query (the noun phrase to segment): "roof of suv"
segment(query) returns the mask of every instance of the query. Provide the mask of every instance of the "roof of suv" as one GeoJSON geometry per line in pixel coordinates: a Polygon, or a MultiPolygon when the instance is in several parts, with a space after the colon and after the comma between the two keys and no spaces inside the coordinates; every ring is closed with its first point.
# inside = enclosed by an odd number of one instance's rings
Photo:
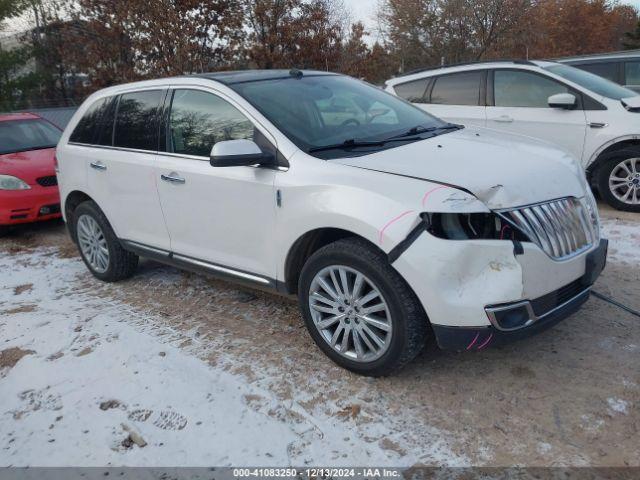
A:
{"type": "Polygon", "coordinates": [[[329,72],[309,70],[298,70],[276,69],[274,70],[251,70],[233,71],[206,73],[196,74],[192,76],[214,80],[227,85],[257,81],[281,79],[298,76],[298,75],[307,76],[314,76],[337,75],[337,74],[329,72]]]}
{"type": "Polygon", "coordinates": [[[462,63],[458,64],[433,67],[412,71],[386,81],[386,84],[391,86],[417,79],[446,73],[490,68],[496,68],[508,66],[529,67],[545,67],[557,63],[552,61],[531,60],[494,60],[492,61],[485,61],[462,63]]]}
{"type": "Polygon", "coordinates": [[[40,119],[41,117],[37,115],[30,113],[10,113],[8,114],[0,114],[0,122],[5,121],[28,120],[40,119]]]}
{"type": "Polygon", "coordinates": [[[606,61],[611,61],[630,58],[636,58],[640,57],[640,49],[633,50],[628,50],[597,54],[593,54],[577,56],[555,58],[554,61],[565,63],[582,63],[601,60],[606,61]]]}

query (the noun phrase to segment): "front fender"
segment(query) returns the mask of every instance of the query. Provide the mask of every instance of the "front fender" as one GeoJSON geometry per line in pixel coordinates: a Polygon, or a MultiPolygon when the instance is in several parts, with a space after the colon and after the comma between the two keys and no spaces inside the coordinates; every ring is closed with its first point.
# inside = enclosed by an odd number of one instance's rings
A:
{"type": "Polygon", "coordinates": [[[488,212],[487,207],[470,194],[452,186],[396,175],[373,171],[306,157],[302,157],[291,162],[292,166],[290,170],[279,175],[276,181],[276,187],[281,193],[282,202],[277,213],[276,241],[281,246],[277,269],[277,279],[282,280],[285,276],[285,264],[288,253],[297,240],[310,231],[325,228],[336,228],[350,232],[366,239],[388,254],[420,221],[419,213],[426,211],[436,212],[461,211],[488,212]]]}

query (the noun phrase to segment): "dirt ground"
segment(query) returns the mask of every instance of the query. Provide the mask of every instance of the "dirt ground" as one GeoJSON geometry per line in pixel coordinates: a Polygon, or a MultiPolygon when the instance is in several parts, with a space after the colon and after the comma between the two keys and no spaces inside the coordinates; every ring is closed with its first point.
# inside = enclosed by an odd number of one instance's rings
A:
{"type": "MultiPolygon", "coordinates": [[[[273,393],[280,401],[296,403],[298,414],[313,419],[317,414],[342,415],[354,421],[354,434],[358,442],[373,442],[395,454],[399,464],[410,453],[410,457],[420,459],[420,451],[444,439],[453,453],[472,465],[501,466],[640,466],[640,319],[594,297],[577,314],[538,336],[501,348],[461,354],[438,352],[432,344],[419,358],[393,377],[378,379],[363,378],[336,367],[315,346],[307,334],[295,304],[286,299],[170,268],[150,261],[143,261],[136,276],[119,284],[102,284],[88,274],[79,277],[76,292],[91,293],[129,306],[137,315],[130,321],[142,329],[150,329],[160,336],[163,329],[171,331],[171,339],[191,354],[273,393]],[[369,439],[359,427],[371,423],[383,424],[392,435],[369,439]]],[[[594,289],[640,311],[640,255],[628,256],[628,248],[618,249],[618,240],[612,238],[609,264],[594,289]]],[[[0,256],[52,248],[58,257],[73,258],[78,256],[60,221],[37,226],[22,227],[0,241],[0,256]]],[[[633,239],[626,238],[640,253],[640,215],[619,213],[602,206],[602,216],[612,237],[633,233],[633,239]]],[[[14,350],[2,361],[10,364],[29,352],[14,350]]],[[[263,397],[245,399],[250,408],[263,409],[263,397]]]]}

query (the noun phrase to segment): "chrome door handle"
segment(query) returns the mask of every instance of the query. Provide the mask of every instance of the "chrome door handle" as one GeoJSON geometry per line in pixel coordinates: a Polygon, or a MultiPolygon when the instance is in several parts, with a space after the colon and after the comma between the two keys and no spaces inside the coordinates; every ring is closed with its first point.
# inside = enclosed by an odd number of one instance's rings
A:
{"type": "Polygon", "coordinates": [[[604,128],[608,126],[608,124],[607,123],[599,122],[591,122],[588,124],[590,128],[604,128]]]}
{"type": "Polygon", "coordinates": [[[102,163],[103,162],[98,161],[96,162],[91,162],[90,165],[92,168],[101,171],[103,171],[107,169],[107,166],[102,163]]]}
{"type": "Polygon", "coordinates": [[[515,120],[513,118],[507,115],[502,115],[502,116],[491,119],[496,122],[503,123],[511,123],[515,120]]]}
{"type": "Polygon", "coordinates": [[[171,173],[167,175],[161,174],[161,179],[164,181],[171,182],[169,183],[183,184],[187,181],[186,180],[178,175],[176,172],[171,172],[171,173]]]}

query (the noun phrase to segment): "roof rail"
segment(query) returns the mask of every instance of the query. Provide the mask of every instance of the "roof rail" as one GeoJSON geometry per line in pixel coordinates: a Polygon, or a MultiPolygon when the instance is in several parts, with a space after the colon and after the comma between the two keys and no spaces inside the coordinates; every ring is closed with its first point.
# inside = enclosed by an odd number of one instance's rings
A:
{"type": "Polygon", "coordinates": [[[464,62],[451,64],[447,64],[433,67],[427,67],[413,70],[396,76],[395,78],[398,78],[418,73],[446,68],[462,66],[483,64],[490,63],[511,63],[518,64],[535,66],[536,64],[528,60],[522,59],[506,59],[502,60],[487,60],[464,62]]]}

